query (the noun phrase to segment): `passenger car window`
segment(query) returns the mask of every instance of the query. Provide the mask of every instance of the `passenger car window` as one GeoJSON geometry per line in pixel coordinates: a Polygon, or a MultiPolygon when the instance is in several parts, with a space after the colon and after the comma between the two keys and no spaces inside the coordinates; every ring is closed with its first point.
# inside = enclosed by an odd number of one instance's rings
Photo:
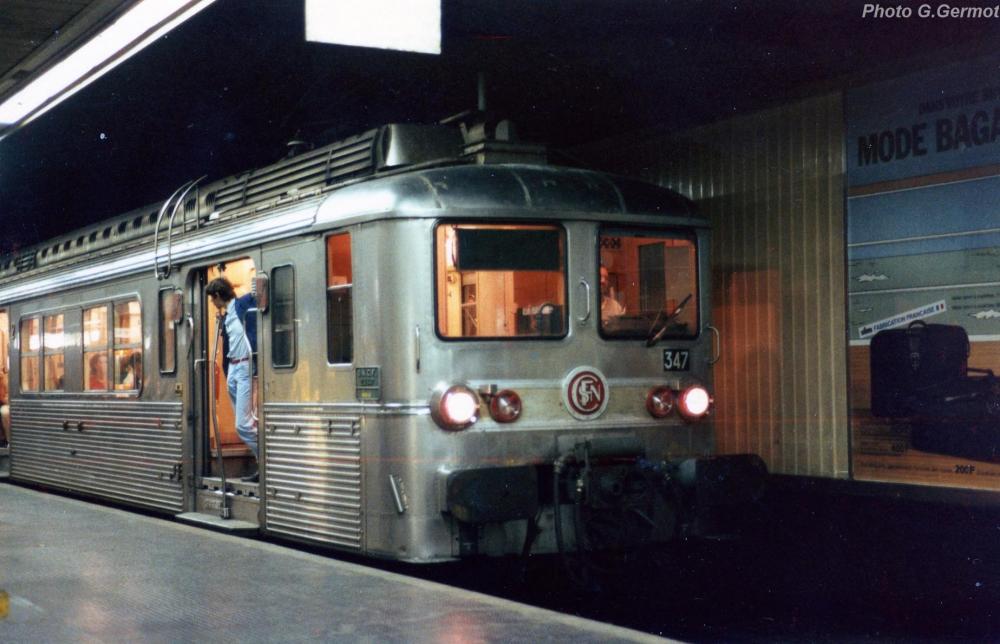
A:
{"type": "Polygon", "coordinates": [[[351,255],[350,236],[347,232],[329,236],[326,241],[327,259],[327,340],[328,362],[334,364],[350,363],[353,359],[353,323],[351,255]]]}
{"type": "Polygon", "coordinates": [[[20,378],[21,390],[25,392],[37,392],[40,388],[41,367],[40,362],[41,339],[40,330],[40,319],[36,317],[21,319],[20,324],[20,337],[19,341],[20,357],[20,378]]]}
{"type": "Polygon", "coordinates": [[[114,382],[114,390],[138,390],[142,381],[142,351],[141,312],[139,302],[135,300],[114,303],[114,334],[113,338],[114,382]]]}
{"type": "Polygon", "coordinates": [[[62,391],[65,387],[64,331],[64,314],[44,316],[43,344],[44,364],[43,370],[45,391],[62,391]]]}
{"type": "Polygon", "coordinates": [[[559,227],[550,225],[461,223],[437,225],[436,234],[436,274],[437,330],[443,338],[461,338],[562,337],[567,333],[566,315],[565,231],[559,227]]]}
{"type": "Polygon", "coordinates": [[[107,391],[109,383],[109,343],[108,330],[109,307],[105,305],[83,310],[84,382],[84,391],[107,391]]]}
{"type": "Polygon", "coordinates": [[[646,338],[666,327],[661,337],[688,338],[697,336],[699,330],[698,317],[699,299],[697,275],[697,249],[695,238],[687,233],[624,229],[602,229],[599,236],[600,327],[602,335],[611,338],[646,338]]]}
{"type": "Polygon", "coordinates": [[[294,313],[295,309],[294,288],[294,274],[293,267],[289,265],[274,268],[272,272],[271,288],[272,308],[271,320],[272,324],[272,364],[276,367],[292,367],[295,363],[295,352],[296,338],[294,313]]]}

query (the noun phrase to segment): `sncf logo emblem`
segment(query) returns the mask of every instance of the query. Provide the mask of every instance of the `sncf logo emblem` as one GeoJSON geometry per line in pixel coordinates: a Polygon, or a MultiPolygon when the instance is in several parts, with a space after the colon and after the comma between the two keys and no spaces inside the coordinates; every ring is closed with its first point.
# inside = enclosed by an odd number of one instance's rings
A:
{"type": "Polygon", "coordinates": [[[602,405],[605,395],[605,389],[604,384],[598,376],[591,372],[582,372],[573,378],[569,386],[569,401],[576,412],[583,414],[591,414],[597,411],[602,405]]]}
{"type": "Polygon", "coordinates": [[[603,413],[607,406],[609,396],[607,381],[600,371],[591,367],[578,367],[569,373],[564,380],[562,395],[564,404],[571,415],[578,419],[584,420],[598,417],[603,413]]]}

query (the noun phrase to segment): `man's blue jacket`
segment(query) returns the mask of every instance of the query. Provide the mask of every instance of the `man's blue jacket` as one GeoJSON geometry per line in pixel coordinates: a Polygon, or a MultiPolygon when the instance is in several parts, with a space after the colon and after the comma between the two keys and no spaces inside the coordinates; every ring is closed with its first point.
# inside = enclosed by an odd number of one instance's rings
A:
{"type": "MultiPolygon", "coordinates": [[[[250,308],[255,308],[257,304],[253,294],[249,293],[235,299],[234,309],[244,327],[244,331],[249,341],[253,355],[253,376],[257,375],[257,326],[257,314],[247,315],[250,308]]],[[[222,330],[223,346],[223,372],[228,376],[229,356],[229,340],[228,335],[225,331],[225,314],[219,318],[222,330]]]]}

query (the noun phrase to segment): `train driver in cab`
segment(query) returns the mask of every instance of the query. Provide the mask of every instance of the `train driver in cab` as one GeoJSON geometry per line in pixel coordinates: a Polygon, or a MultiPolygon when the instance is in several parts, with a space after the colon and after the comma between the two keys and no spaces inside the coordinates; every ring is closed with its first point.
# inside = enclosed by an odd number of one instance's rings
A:
{"type": "Polygon", "coordinates": [[[600,268],[601,313],[602,324],[606,324],[611,320],[625,314],[625,307],[619,302],[616,291],[611,285],[609,277],[609,272],[606,266],[602,264],[600,268]]]}
{"type": "MultiPolygon", "coordinates": [[[[250,309],[256,307],[256,301],[252,292],[237,298],[232,285],[227,279],[220,277],[211,281],[206,288],[206,294],[212,303],[220,312],[225,331],[223,337],[223,369],[226,374],[228,393],[233,406],[239,438],[250,448],[256,460],[258,456],[257,424],[253,411],[253,394],[252,379],[256,371],[253,357],[256,351],[256,316],[247,314],[250,309]]],[[[242,479],[248,482],[258,482],[260,473],[256,471],[242,479]]]]}

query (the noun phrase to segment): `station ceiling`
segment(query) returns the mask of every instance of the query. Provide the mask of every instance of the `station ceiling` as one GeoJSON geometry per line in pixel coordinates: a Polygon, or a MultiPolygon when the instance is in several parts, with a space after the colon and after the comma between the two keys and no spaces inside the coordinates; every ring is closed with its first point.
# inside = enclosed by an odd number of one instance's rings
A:
{"type": "MultiPolygon", "coordinates": [[[[211,180],[275,161],[284,155],[286,142],[296,137],[320,144],[390,122],[430,122],[475,106],[477,74],[485,73],[489,108],[517,123],[524,137],[565,149],[628,132],[685,127],[777,105],[800,96],[997,50],[1000,21],[964,20],[875,19],[862,16],[863,3],[850,0],[518,0],[442,0],[442,54],[438,56],[304,42],[303,0],[218,0],[213,5],[50,112],[0,141],[0,250],[10,250],[165,198],[181,183],[206,173],[211,180]]],[[[0,0],[0,99],[35,69],[51,64],[128,3],[121,0],[0,0]]]]}
{"type": "Polygon", "coordinates": [[[121,2],[104,0],[0,0],[0,103],[12,93],[20,83],[46,67],[59,61],[84,38],[98,29],[121,2]]]}

